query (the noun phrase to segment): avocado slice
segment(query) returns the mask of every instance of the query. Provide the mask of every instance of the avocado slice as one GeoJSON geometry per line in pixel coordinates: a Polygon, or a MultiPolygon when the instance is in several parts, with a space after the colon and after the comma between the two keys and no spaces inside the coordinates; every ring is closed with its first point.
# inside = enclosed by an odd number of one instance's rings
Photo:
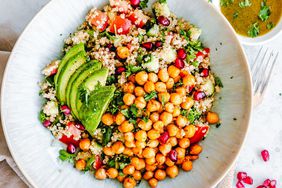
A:
{"type": "Polygon", "coordinates": [[[69,60],[63,68],[58,78],[57,83],[56,92],[57,90],[57,96],[59,100],[62,104],[65,104],[66,100],[66,88],[69,81],[71,77],[80,66],[86,62],[85,52],[81,51],[83,52],[80,52],[69,60]]]}
{"type": "Polygon", "coordinates": [[[103,67],[103,68],[94,72],[86,79],[84,81],[78,88],[75,93],[71,96],[70,97],[70,106],[72,110],[73,115],[79,119],[79,113],[78,113],[82,105],[82,102],[80,98],[82,92],[86,91],[87,93],[91,93],[95,88],[95,87],[99,82],[103,87],[106,83],[106,82],[108,74],[108,69],[103,67]]]}
{"type": "Polygon", "coordinates": [[[102,63],[101,63],[96,60],[94,60],[84,64],[82,66],[78,68],[76,72],[72,75],[68,83],[66,90],[66,101],[68,106],[70,106],[70,100],[73,98],[70,96],[74,94],[70,94],[76,92],[80,84],[90,75],[95,71],[101,68],[102,67],[102,63]]]}
{"type": "MultiPolygon", "coordinates": [[[[70,59],[71,58],[77,54],[82,51],[85,51],[84,45],[85,44],[82,43],[78,44],[72,47],[65,55],[61,61],[59,65],[58,70],[54,78],[54,80],[56,84],[57,87],[57,81],[60,74],[64,66],[70,59]]],[[[57,91],[57,88],[56,89],[57,91]]]]}
{"type": "Polygon", "coordinates": [[[89,99],[87,103],[83,103],[80,110],[79,111],[80,120],[83,124],[88,132],[93,136],[94,132],[98,126],[101,120],[102,115],[103,115],[112,99],[114,95],[115,90],[115,86],[100,86],[100,85],[96,87],[94,91],[90,93],[90,95],[89,99]]]}

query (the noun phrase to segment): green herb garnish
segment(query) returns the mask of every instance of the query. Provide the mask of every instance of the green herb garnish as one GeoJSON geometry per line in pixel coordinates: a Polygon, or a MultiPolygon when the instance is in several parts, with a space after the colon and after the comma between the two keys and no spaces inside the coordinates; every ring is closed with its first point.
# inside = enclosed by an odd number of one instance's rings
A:
{"type": "Polygon", "coordinates": [[[239,7],[242,8],[250,7],[252,4],[250,1],[251,0],[246,0],[239,2],[239,7]]]}
{"type": "Polygon", "coordinates": [[[42,111],[44,110],[41,110],[39,114],[39,118],[40,122],[42,122],[43,123],[47,118],[46,114],[42,111]]]}
{"type": "Polygon", "coordinates": [[[269,22],[266,27],[267,27],[268,30],[271,30],[274,26],[275,25],[271,22],[269,22]]]}
{"type": "Polygon", "coordinates": [[[152,99],[157,98],[157,92],[156,91],[152,91],[151,93],[145,95],[144,98],[147,102],[148,101],[152,99]]]}
{"type": "Polygon", "coordinates": [[[114,94],[114,95],[113,99],[109,105],[108,109],[108,113],[109,112],[112,114],[114,114],[119,111],[119,107],[123,105],[124,104],[123,101],[123,92],[119,90],[116,90],[114,94]]]}
{"type": "Polygon", "coordinates": [[[239,12],[237,11],[233,13],[233,19],[234,19],[238,18],[239,14],[239,12]]]}
{"type": "Polygon", "coordinates": [[[139,5],[141,9],[147,8],[148,7],[147,3],[148,5],[148,0],[142,0],[139,5]]]}
{"type": "Polygon", "coordinates": [[[222,82],[220,78],[216,76],[214,77],[215,83],[215,85],[218,86],[222,88],[224,87],[222,82]]]}
{"type": "Polygon", "coordinates": [[[136,66],[129,64],[131,65],[127,65],[126,68],[126,73],[125,71],[126,77],[128,77],[133,74],[142,70],[142,67],[140,66],[136,66]]]}
{"type": "Polygon", "coordinates": [[[67,152],[67,151],[62,149],[62,150],[59,151],[59,157],[62,161],[66,161],[72,163],[74,162],[75,154],[71,154],[67,152]]]}
{"type": "Polygon", "coordinates": [[[183,110],[181,111],[181,115],[186,116],[190,123],[194,123],[195,121],[196,120],[200,118],[201,113],[199,113],[196,109],[192,108],[189,110],[183,110]]]}
{"type": "Polygon", "coordinates": [[[269,6],[266,5],[265,1],[263,1],[261,5],[261,8],[258,15],[261,20],[264,21],[268,20],[269,17],[271,13],[269,6]]]}
{"type": "Polygon", "coordinates": [[[112,128],[107,126],[108,127],[103,128],[106,129],[104,135],[103,133],[102,146],[103,146],[107,145],[110,140],[111,140],[112,132],[112,128]]]}
{"type": "Polygon", "coordinates": [[[220,0],[220,6],[222,6],[226,7],[234,3],[234,0],[220,0]]]}
{"type": "Polygon", "coordinates": [[[167,3],[167,1],[165,0],[159,0],[159,3],[167,3]]]}
{"type": "Polygon", "coordinates": [[[258,36],[260,31],[258,23],[257,22],[253,24],[249,27],[248,34],[249,36],[253,38],[258,36]]]}

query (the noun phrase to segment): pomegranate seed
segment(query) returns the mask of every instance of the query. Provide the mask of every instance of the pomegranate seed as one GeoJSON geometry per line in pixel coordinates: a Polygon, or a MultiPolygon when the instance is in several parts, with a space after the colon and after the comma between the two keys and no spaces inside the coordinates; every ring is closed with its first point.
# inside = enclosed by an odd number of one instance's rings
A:
{"type": "Polygon", "coordinates": [[[71,112],[70,108],[68,106],[64,105],[62,107],[61,105],[61,110],[65,115],[69,115],[71,112]]]}
{"type": "Polygon", "coordinates": [[[262,152],[261,150],[261,154],[262,158],[265,162],[269,160],[269,152],[267,150],[263,150],[262,152]]]}
{"type": "Polygon", "coordinates": [[[198,58],[199,57],[203,57],[204,55],[200,50],[198,53],[197,51],[196,57],[198,58]]]}
{"type": "Polygon", "coordinates": [[[140,4],[140,0],[130,0],[131,5],[134,6],[138,6],[140,4]]]}
{"type": "Polygon", "coordinates": [[[145,42],[147,43],[143,43],[142,45],[145,49],[150,50],[153,48],[153,43],[151,42],[145,42]]]}
{"type": "Polygon", "coordinates": [[[210,52],[210,48],[204,48],[204,50],[203,51],[207,54],[211,53],[210,52]]]}
{"type": "Polygon", "coordinates": [[[247,177],[247,173],[245,172],[238,172],[237,175],[237,179],[240,180],[241,180],[247,177]]]}
{"type": "Polygon", "coordinates": [[[46,119],[43,123],[43,126],[47,128],[48,127],[51,125],[51,121],[47,120],[46,119]]]}
{"type": "Polygon", "coordinates": [[[85,129],[85,127],[80,123],[75,123],[74,126],[78,129],[82,131],[86,130],[85,129]]]}
{"type": "Polygon", "coordinates": [[[264,186],[269,186],[269,185],[271,181],[270,179],[266,179],[263,183],[264,186]]]}
{"type": "Polygon", "coordinates": [[[175,60],[175,66],[180,69],[184,68],[184,64],[185,64],[183,60],[178,58],[175,60]]]}
{"type": "Polygon", "coordinates": [[[50,76],[55,75],[57,73],[58,69],[56,68],[55,70],[54,68],[50,74],[50,76]]]}
{"type": "Polygon", "coordinates": [[[155,45],[157,48],[162,47],[163,43],[161,41],[157,41],[155,44],[155,45]]]}
{"type": "Polygon", "coordinates": [[[208,77],[209,75],[209,69],[204,68],[204,70],[203,68],[200,74],[202,77],[208,77]]]}
{"type": "Polygon", "coordinates": [[[184,49],[182,48],[178,50],[177,53],[177,57],[180,59],[184,60],[187,56],[187,55],[184,49]]]}
{"type": "Polygon", "coordinates": [[[67,152],[71,154],[74,154],[76,151],[76,147],[72,144],[68,144],[67,148],[67,152]]]}
{"type": "Polygon", "coordinates": [[[253,183],[253,179],[249,176],[247,176],[247,177],[243,179],[243,182],[247,184],[252,185],[253,183]]]}
{"type": "Polygon", "coordinates": [[[260,185],[255,188],[267,188],[267,187],[263,185],[260,185]]]}
{"type": "Polygon", "coordinates": [[[269,183],[270,188],[275,188],[277,183],[277,181],[275,180],[271,180],[270,185],[269,183]]]}
{"type": "Polygon", "coordinates": [[[169,136],[168,132],[164,132],[159,138],[159,142],[162,144],[166,144],[167,140],[168,142],[169,136]]]}
{"type": "Polygon", "coordinates": [[[170,24],[170,20],[167,18],[163,16],[159,16],[158,19],[158,23],[164,26],[169,26],[170,24]]]}
{"type": "Polygon", "coordinates": [[[119,74],[123,74],[121,73],[127,70],[126,69],[125,67],[118,67],[116,70],[116,74],[121,75],[119,74]]]}
{"type": "Polygon", "coordinates": [[[174,162],[178,161],[177,160],[177,154],[176,150],[172,150],[168,153],[168,157],[174,162]]]}
{"type": "Polygon", "coordinates": [[[206,95],[205,94],[203,91],[196,91],[193,96],[194,98],[194,100],[198,101],[204,98],[205,98],[206,95]]]}
{"type": "Polygon", "coordinates": [[[245,187],[241,181],[238,181],[236,185],[236,188],[245,188],[245,187]]]}

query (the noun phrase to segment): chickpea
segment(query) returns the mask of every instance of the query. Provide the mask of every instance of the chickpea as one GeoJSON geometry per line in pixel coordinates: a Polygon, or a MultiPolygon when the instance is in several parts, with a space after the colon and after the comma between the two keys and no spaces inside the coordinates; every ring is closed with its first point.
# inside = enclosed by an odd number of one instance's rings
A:
{"type": "Polygon", "coordinates": [[[206,120],[207,118],[208,123],[213,124],[215,124],[219,122],[219,117],[217,113],[213,112],[208,112],[207,115],[206,120]]]}
{"type": "Polygon", "coordinates": [[[133,141],[125,141],[125,146],[129,148],[133,148],[136,147],[135,142],[133,141]]]}
{"type": "Polygon", "coordinates": [[[188,171],[192,170],[193,166],[193,165],[192,161],[187,160],[182,163],[182,168],[184,171],[188,171]]]}
{"type": "Polygon", "coordinates": [[[133,104],[135,99],[135,96],[134,95],[130,93],[127,93],[123,96],[123,100],[125,104],[129,106],[133,104]]]}
{"type": "Polygon", "coordinates": [[[134,173],[135,169],[136,168],[132,165],[130,164],[126,166],[123,168],[123,173],[126,175],[132,175],[134,173]]]}
{"type": "Polygon", "coordinates": [[[166,177],[166,172],[163,170],[160,169],[156,170],[156,171],[154,175],[155,178],[160,181],[165,179],[166,177]]]}
{"type": "Polygon", "coordinates": [[[109,168],[106,173],[107,174],[109,178],[114,179],[118,176],[118,172],[117,169],[113,168],[109,168]]]}
{"type": "Polygon", "coordinates": [[[156,91],[160,93],[161,92],[166,92],[166,88],[167,90],[166,85],[166,84],[162,82],[157,82],[156,84],[155,82],[155,87],[156,91]]]}
{"type": "Polygon", "coordinates": [[[166,157],[166,159],[165,164],[169,167],[174,165],[176,163],[174,162],[168,157],[166,157]]]}
{"type": "Polygon", "coordinates": [[[175,77],[179,76],[180,72],[180,69],[179,69],[173,65],[172,65],[168,67],[168,73],[171,78],[177,78],[175,77]]]}
{"type": "Polygon", "coordinates": [[[129,148],[125,148],[123,154],[131,157],[132,155],[133,157],[133,151],[129,148]]]}
{"type": "Polygon", "coordinates": [[[158,77],[157,74],[151,72],[151,73],[148,74],[148,80],[154,83],[156,83],[158,81],[158,77]]]}
{"type": "Polygon", "coordinates": [[[158,74],[158,78],[163,82],[167,82],[169,78],[169,73],[168,75],[167,69],[163,69],[159,70],[158,74]]]}
{"type": "Polygon", "coordinates": [[[103,180],[107,178],[106,171],[106,170],[102,168],[98,168],[100,169],[96,170],[95,174],[95,178],[99,180],[103,180]]]}
{"type": "Polygon", "coordinates": [[[150,81],[147,81],[144,86],[144,88],[145,92],[150,93],[153,91],[155,91],[155,86],[154,82],[150,81]]]}
{"type": "Polygon", "coordinates": [[[176,123],[179,127],[183,127],[186,126],[187,122],[188,124],[188,119],[184,116],[180,115],[176,118],[176,123]]]}
{"type": "Polygon", "coordinates": [[[111,147],[104,147],[103,150],[104,154],[108,156],[113,156],[115,154],[112,149],[111,147]]]}
{"type": "Polygon", "coordinates": [[[134,179],[138,181],[142,179],[142,175],[140,171],[136,170],[135,171],[132,175],[134,179]]]}
{"type": "Polygon", "coordinates": [[[169,102],[170,98],[170,94],[167,92],[160,92],[162,93],[158,93],[158,100],[163,103],[165,103],[169,102]]]}
{"type": "Polygon", "coordinates": [[[179,82],[181,78],[180,74],[179,76],[175,77],[174,80],[175,83],[179,82]]]}
{"type": "Polygon", "coordinates": [[[146,169],[148,171],[152,171],[152,172],[156,170],[157,166],[156,164],[152,165],[146,164],[145,170],[146,169]]]}
{"type": "Polygon", "coordinates": [[[190,155],[192,156],[188,156],[184,157],[192,161],[197,160],[199,157],[199,155],[190,155]]]}
{"type": "Polygon", "coordinates": [[[146,147],[146,143],[144,142],[136,141],[136,143],[135,143],[137,148],[142,148],[142,149],[146,147]]]}
{"type": "Polygon", "coordinates": [[[177,158],[179,159],[180,158],[184,158],[185,156],[185,152],[186,152],[184,148],[178,147],[175,149],[177,153],[177,158]]]}
{"type": "Polygon", "coordinates": [[[117,180],[122,183],[126,177],[127,176],[123,174],[119,174],[117,177],[117,180]]]}
{"type": "Polygon", "coordinates": [[[180,108],[179,107],[175,107],[173,113],[172,112],[173,117],[178,117],[181,113],[180,108]]]}
{"type": "Polygon", "coordinates": [[[120,112],[119,111],[115,118],[115,121],[117,125],[121,125],[126,119],[124,115],[120,112]]]}
{"type": "Polygon", "coordinates": [[[145,95],[145,92],[143,88],[139,86],[137,86],[136,88],[135,86],[134,92],[137,97],[140,97],[145,95]]]}
{"type": "Polygon", "coordinates": [[[151,171],[146,171],[143,176],[144,179],[147,180],[151,179],[154,175],[155,174],[151,171]]]}
{"type": "Polygon", "coordinates": [[[128,177],[124,179],[123,186],[125,188],[134,188],[136,185],[136,181],[132,178],[128,177]]]}
{"type": "Polygon", "coordinates": [[[175,166],[168,167],[166,170],[167,175],[171,178],[175,178],[178,174],[178,167],[174,165],[175,166]]]}
{"type": "Polygon", "coordinates": [[[170,78],[169,79],[166,83],[166,88],[168,89],[172,89],[174,85],[174,79],[170,78]]]}
{"type": "Polygon", "coordinates": [[[189,109],[194,105],[194,101],[191,97],[187,97],[184,102],[181,103],[181,108],[188,110],[189,109]]]}
{"type": "Polygon", "coordinates": [[[183,85],[186,86],[191,86],[195,85],[196,81],[195,82],[195,77],[193,75],[190,74],[186,75],[183,79],[183,85]]]}
{"type": "Polygon", "coordinates": [[[163,154],[159,153],[156,155],[156,160],[158,163],[158,165],[161,165],[165,163],[166,158],[163,154]]]}
{"type": "Polygon", "coordinates": [[[189,125],[184,128],[185,133],[185,137],[188,138],[192,138],[194,136],[196,131],[196,127],[193,125],[189,125]]]}
{"type": "Polygon", "coordinates": [[[141,142],[145,142],[147,138],[147,134],[146,131],[142,130],[140,130],[135,133],[135,138],[136,140],[141,142]]]}
{"type": "Polygon", "coordinates": [[[169,143],[164,144],[159,146],[159,151],[165,156],[171,151],[172,147],[173,146],[169,143]]]}
{"type": "Polygon", "coordinates": [[[164,123],[162,121],[158,121],[153,124],[154,129],[160,132],[161,134],[164,130],[163,131],[164,125],[164,123]]]}
{"type": "Polygon", "coordinates": [[[113,124],[114,123],[114,119],[112,115],[109,113],[107,113],[103,115],[101,119],[101,120],[103,123],[104,124],[109,126],[113,124]]]}
{"type": "Polygon", "coordinates": [[[133,148],[132,149],[133,153],[140,158],[142,158],[143,158],[142,153],[143,152],[142,148],[135,147],[133,148]],[[140,157],[140,156],[141,156],[142,157],[140,157]]]}
{"type": "Polygon", "coordinates": [[[169,102],[165,104],[165,110],[170,113],[173,113],[174,107],[175,106],[171,103],[169,102]]]}
{"type": "MultiPolygon", "coordinates": [[[[139,158],[135,157],[134,156],[131,160],[131,164],[136,168],[139,166],[140,160],[139,158]]],[[[145,166],[144,165],[144,167],[145,167],[145,166]]]]}
{"type": "Polygon", "coordinates": [[[183,138],[179,140],[179,145],[180,147],[185,149],[189,147],[190,145],[190,140],[187,138],[183,138]]]}
{"type": "Polygon", "coordinates": [[[183,129],[179,129],[179,130],[176,135],[176,138],[181,139],[185,136],[185,131],[183,129]]]}
{"type": "Polygon", "coordinates": [[[182,102],[182,98],[180,94],[176,93],[172,93],[170,96],[170,102],[171,102],[175,105],[180,105],[182,102]]]}
{"type": "Polygon", "coordinates": [[[146,164],[152,165],[155,164],[156,160],[155,157],[151,157],[153,158],[146,158],[145,160],[146,164]]]}
{"type": "Polygon", "coordinates": [[[194,146],[193,144],[190,148],[190,154],[193,155],[197,155],[201,153],[202,151],[202,147],[200,145],[196,144],[194,146]]]}
{"type": "Polygon", "coordinates": [[[129,83],[125,83],[123,86],[123,92],[126,93],[131,93],[132,94],[134,92],[135,86],[133,82],[127,82],[129,83]]]}
{"type": "Polygon", "coordinates": [[[147,109],[149,112],[153,112],[158,111],[161,107],[161,105],[158,101],[154,100],[150,100],[147,105],[147,109]]]}
{"type": "Polygon", "coordinates": [[[182,78],[183,77],[184,77],[190,73],[186,70],[181,70],[180,74],[182,78]]]}
{"type": "Polygon", "coordinates": [[[144,158],[150,158],[155,157],[156,154],[154,149],[149,147],[146,147],[143,151],[142,155],[143,155],[144,158]]]}
{"type": "Polygon", "coordinates": [[[175,137],[170,137],[168,141],[172,146],[173,147],[177,145],[178,143],[177,138],[175,137]]]}
{"type": "Polygon", "coordinates": [[[138,127],[145,131],[149,131],[152,127],[152,122],[150,119],[146,122],[142,120],[138,123],[138,127]]]}
{"type": "Polygon", "coordinates": [[[145,97],[137,97],[134,102],[137,108],[142,109],[144,109],[146,106],[146,102],[144,98],[145,97]]]}
{"type": "Polygon", "coordinates": [[[173,124],[171,124],[167,126],[167,130],[169,134],[170,137],[176,136],[178,131],[179,131],[179,128],[173,124]]]}
{"type": "Polygon", "coordinates": [[[115,154],[119,154],[123,153],[123,152],[125,148],[122,142],[120,141],[115,142],[112,146],[112,149],[115,154]]]}
{"type": "Polygon", "coordinates": [[[150,116],[150,120],[154,123],[158,121],[159,119],[159,114],[156,112],[152,113],[150,116]]]}
{"type": "Polygon", "coordinates": [[[134,141],[134,134],[131,132],[126,132],[128,133],[124,133],[124,140],[130,142],[134,141]]]}
{"type": "Polygon", "coordinates": [[[148,135],[149,139],[154,140],[159,138],[160,137],[160,133],[156,130],[154,129],[150,129],[152,130],[148,131],[148,135]]]}
{"type": "Polygon", "coordinates": [[[128,121],[124,121],[118,128],[119,131],[124,133],[129,132],[130,132],[134,129],[134,125],[128,121]]]}
{"type": "Polygon", "coordinates": [[[178,158],[176,162],[177,166],[178,165],[182,164],[185,160],[185,158],[178,158]]]}
{"type": "Polygon", "coordinates": [[[148,183],[149,184],[151,188],[156,188],[158,184],[158,183],[157,179],[153,178],[149,180],[148,183]]]}
{"type": "Polygon", "coordinates": [[[167,112],[163,112],[160,117],[161,121],[163,121],[164,124],[167,125],[172,122],[173,118],[172,114],[167,112]]]}
{"type": "Polygon", "coordinates": [[[144,71],[140,71],[142,72],[138,72],[135,77],[135,81],[140,85],[144,85],[148,79],[148,74],[144,71]]]}
{"type": "Polygon", "coordinates": [[[85,169],[86,165],[86,164],[85,160],[81,159],[79,159],[78,161],[77,159],[75,166],[77,170],[81,171],[85,169]]]}
{"type": "Polygon", "coordinates": [[[159,141],[157,140],[149,140],[147,144],[148,147],[155,148],[159,145],[159,141]]]}
{"type": "Polygon", "coordinates": [[[81,140],[80,139],[79,145],[80,149],[84,151],[88,151],[89,149],[91,144],[90,139],[86,138],[85,138],[81,140]]]}
{"type": "Polygon", "coordinates": [[[118,47],[117,50],[117,55],[122,59],[126,59],[130,54],[130,52],[128,48],[126,47],[118,47]]]}

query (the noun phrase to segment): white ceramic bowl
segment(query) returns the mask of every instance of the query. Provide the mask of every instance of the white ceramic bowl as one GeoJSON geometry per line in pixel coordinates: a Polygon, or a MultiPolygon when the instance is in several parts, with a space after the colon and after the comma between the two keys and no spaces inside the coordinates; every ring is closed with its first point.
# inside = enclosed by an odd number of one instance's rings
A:
{"type": "MultiPolygon", "coordinates": [[[[238,37],[241,43],[247,45],[261,45],[275,39],[278,35],[282,33],[282,18],[281,18],[278,24],[269,32],[264,35],[257,37],[254,38],[243,36],[239,34],[237,34],[238,37]]],[[[219,12],[221,13],[220,6],[220,0],[213,0],[213,3],[219,12]]]]}
{"type": "MultiPolygon", "coordinates": [[[[54,142],[50,132],[45,129],[38,120],[38,115],[41,105],[41,99],[38,94],[39,90],[38,82],[42,79],[40,72],[45,65],[58,56],[63,44],[63,39],[73,32],[82,21],[88,10],[93,6],[101,7],[107,1],[87,0],[53,0],[44,7],[31,22],[18,40],[10,57],[5,73],[2,88],[1,109],[3,127],[9,148],[18,166],[33,187],[108,187],[106,188],[122,186],[115,181],[108,180],[104,181],[95,180],[93,176],[88,173],[84,174],[76,170],[69,163],[62,163],[57,159],[58,151],[61,146],[54,142]]],[[[179,16],[187,19],[201,28],[203,33],[201,38],[205,45],[211,48],[212,69],[221,77],[224,87],[220,95],[221,99],[216,102],[215,111],[219,112],[223,125],[218,129],[212,128],[206,140],[202,143],[204,150],[199,159],[194,164],[193,170],[188,173],[181,172],[176,179],[167,179],[159,183],[159,187],[200,188],[212,187],[220,181],[234,162],[240,150],[247,132],[251,112],[252,100],[250,75],[245,55],[236,36],[229,23],[209,4],[204,0],[168,0],[171,10],[179,16]]],[[[146,187],[147,183],[143,183],[138,187],[146,187]]]]}

